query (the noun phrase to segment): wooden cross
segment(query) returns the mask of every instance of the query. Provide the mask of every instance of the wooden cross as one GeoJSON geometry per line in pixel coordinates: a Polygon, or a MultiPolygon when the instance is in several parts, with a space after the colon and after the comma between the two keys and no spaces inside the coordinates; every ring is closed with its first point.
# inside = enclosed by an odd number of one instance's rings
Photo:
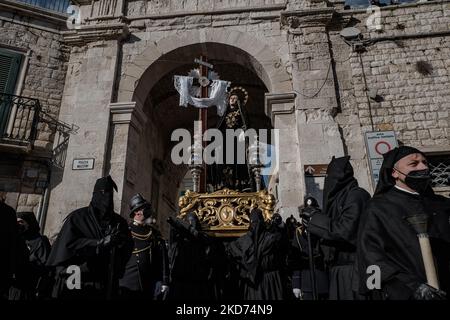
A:
{"type": "MultiPolygon", "coordinates": [[[[209,79],[209,69],[213,69],[213,65],[209,64],[206,57],[202,55],[199,59],[195,59],[194,62],[199,64],[200,70],[200,77],[205,77],[209,79]]],[[[207,108],[199,108],[199,120],[202,124],[202,138],[204,133],[207,129],[207,108]]],[[[203,162],[203,169],[201,174],[200,181],[199,192],[206,192],[207,178],[206,164],[203,162]]],[[[201,98],[208,98],[208,86],[201,86],[201,98]]],[[[202,140],[202,145],[204,149],[207,146],[206,141],[202,140]]]]}

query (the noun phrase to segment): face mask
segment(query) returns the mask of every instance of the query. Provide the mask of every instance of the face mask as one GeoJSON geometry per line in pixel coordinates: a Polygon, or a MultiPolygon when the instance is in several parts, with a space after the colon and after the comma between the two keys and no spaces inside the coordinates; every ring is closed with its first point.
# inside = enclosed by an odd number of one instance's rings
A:
{"type": "MultiPolygon", "coordinates": [[[[406,185],[420,194],[422,194],[426,191],[429,186],[431,179],[430,173],[428,169],[424,169],[422,170],[417,170],[409,172],[406,176],[404,182],[406,185]]],[[[403,174],[402,172],[396,169],[398,171],[403,174]]]]}

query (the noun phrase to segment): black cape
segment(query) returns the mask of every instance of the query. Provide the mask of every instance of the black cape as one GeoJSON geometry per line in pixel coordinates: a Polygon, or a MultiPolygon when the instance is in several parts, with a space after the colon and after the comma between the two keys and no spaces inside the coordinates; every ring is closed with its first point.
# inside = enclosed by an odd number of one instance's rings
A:
{"type": "Polygon", "coordinates": [[[43,292],[38,292],[40,288],[41,283],[49,280],[48,268],[45,265],[51,249],[50,243],[47,237],[40,234],[40,228],[37,220],[33,212],[17,212],[17,217],[22,219],[28,223],[28,228],[24,233],[20,235],[26,246],[22,251],[26,250],[26,257],[27,261],[21,264],[21,270],[16,276],[16,284],[10,289],[9,298],[11,300],[36,299],[38,293],[43,295],[43,292]]]}
{"type": "Polygon", "coordinates": [[[356,243],[358,228],[361,216],[367,203],[370,198],[370,194],[364,189],[359,187],[357,181],[354,177],[353,169],[348,157],[333,158],[328,167],[325,182],[323,198],[323,213],[314,215],[309,224],[308,231],[321,238],[322,247],[325,261],[330,268],[330,299],[344,300],[351,300],[355,298],[354,293],[357,289],[356,264],[356,243]]]}
{"type": "Polygon", "coordinates": [[[449,293],[450,222],[450,199],[435,194],[430,187],[423,195],[416,195],[397,189],[391,175],[393,166],[398,159],[400,150],[395,149],[386,154],[380,171],[380,177],[374,197],[370,201],[362,218],[358,239],[358,257],[360,273],[360,293],[375,298],[398,300],[411,299],[414,291],[421,283],[427,283],[418,238],[411,226],[405,221],[405,217],[416,214],[425,214],[429,215],[428,231],[439,279],[441,289],[449,293]],[[365,272],[370,265],[376,265],[380,267],[381,275],[381,290],[369,290],[366,284],[369,274],[365,272]]]}
{"type": "Polygon", "coordinates": [[[284,267],[285,260],[283,256],[286,248],[281,248],[283,235],[279,232],[270,232],[263,227],[256,230],[250,231],[227,246],[227,252],[231,259],[238,267],[241,280],[241,289],[244,300],[281,300],[284,298],[285,290],[281,272],[284,267]]]}
{"type": "Polygon", "coordinates": [[[180,301],[205,301],[216,300],[215,290],[211,275],[214,261],[212,261],[214,251],[211,245],[210,239],[201,230],[200,226],[197,227],[197,236],[193,236],[187,229],[183,231],[171,227],[169,256],[170,266],[170,282],[169,299],[180,301]]]}
{"type": "Polygon", "coordinates": [[[0,299],[6,299],[16,268],[16,260],[18,232],[16,216],[14,209],[0,201],[0,251],[2,255],[2,261],[0,264],[0,299]]]}
{"type": "MultiPolygon", "coordinates": [[[[114,262],[111,266],[111,252],[114,250],[107,250],[99,252],[97,248],[97,241],[104,237],[106,232],[97,219],[93,208],[89,206],[74,211],[68,215],[56,240],[53,246],[47,262],[48,267],[57,267],[57,282],[55,289],[54,296],[64,295],[67,291],[65,285],[64,277],[66,268],[70,265],[79,265],[82,273],[81,280],[84,284],[89,283],[100,289],[104,294],[108,281],[108,277],[113,271],[113,286],[117,287],[119,278],[122,277],[126,263],[129,259],[133,244],[126,220],[119,215],[114,213],[109,218],[108,225],[114,228],[118,225],[122,241],[115,249],[114,262]]],[[[83,291],[81,290],[70,290],[73,291],[83,291]]],[[[93,294],[100,298],[98,294],[93,294]]]]}
{"type": "MultiPolygon", "coordinates": [[[[303,300],[313,300],[313,288],[309,258],[309,249],[307,236],[298,226],[289,242],[288,266],[291,274],[292,283],[291,287],[301,289],[303,296],[303,300]]],[[[328,274],[326,271],[322,250],[317,237],[312,235],[311,239],[312,255],[314,262],[314,272],[316,289],[320,299],[328,298],[329,288],[329,283],[328,274]]]]}
{"type": "Polygon", "coordinates": [[[450,206],[449,199],[435,195],[423,197],[405,192],[394,187],[381,195],[377,195],[369,202],[360,231],[358,252],[361,274],[360,287],[361,293],[367,295],[369,291],[366,285],[368,274],[364,272],[370,265],[376,265],[380,267],[381,275],[381,298],[386,299],[410,299],[415,289],[422,283],[427,283],[418,238],[411,226],[405,221],[405,217],[416,214],[429,214],[429,232],[433,255],[436,260],[441,288],[448,291],[449,283],[448,284],[449,272],[448,265],[450,249],[449,243],[449,220],[450,206]]]}

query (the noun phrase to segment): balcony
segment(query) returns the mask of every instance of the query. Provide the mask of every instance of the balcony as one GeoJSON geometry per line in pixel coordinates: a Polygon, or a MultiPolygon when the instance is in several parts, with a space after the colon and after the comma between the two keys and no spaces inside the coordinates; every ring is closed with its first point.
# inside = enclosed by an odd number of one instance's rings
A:
{"type": "Polygon", "coordinates": [[[6,145],[28,147],[32,146],[33,143],[36,138],[39,115],[41,109],[39,100],[31,98],[6,94],[0,94],[0,143],[6,145]]]}

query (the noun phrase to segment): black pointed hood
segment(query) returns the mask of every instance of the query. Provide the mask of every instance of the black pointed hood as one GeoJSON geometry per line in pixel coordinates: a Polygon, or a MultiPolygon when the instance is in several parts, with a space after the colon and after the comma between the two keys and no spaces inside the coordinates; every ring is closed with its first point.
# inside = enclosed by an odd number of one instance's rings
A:
{"type": "Polygon", "coordinates": [[[352,165],[350,163],[350,157],[348,156],[337,158],[333,157],[327,168],[327,175],[325,179],[323,195],[323,212],[327,212],[333,202],[341,191],[350,187],[357,186],[358,185],[356,180],[354,177],[354,173],[352,165]]]}

